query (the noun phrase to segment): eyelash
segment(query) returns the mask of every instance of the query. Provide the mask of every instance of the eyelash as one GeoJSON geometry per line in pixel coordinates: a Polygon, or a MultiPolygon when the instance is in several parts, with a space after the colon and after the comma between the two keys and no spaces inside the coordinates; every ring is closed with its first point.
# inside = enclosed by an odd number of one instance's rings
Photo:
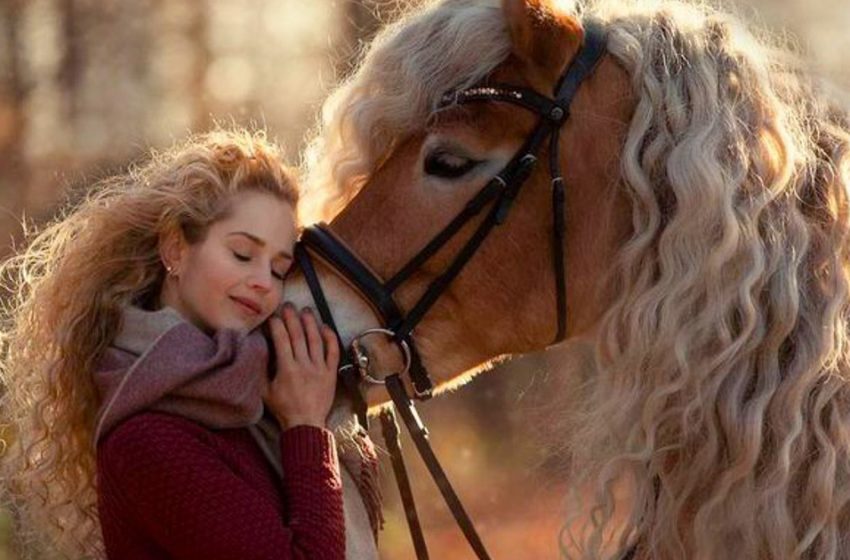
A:
{"type": "MultiPolygon", "coordinates": [[[[234,257],[238,260],[242,262],[249,262],[251,259],[251,257],[237,253],[238,252],[233,252],[234,257]]],[[[279,280],[284,281],[284,275],[282,275],[273,270],[272,271],[272,276],[279,280]]]]}

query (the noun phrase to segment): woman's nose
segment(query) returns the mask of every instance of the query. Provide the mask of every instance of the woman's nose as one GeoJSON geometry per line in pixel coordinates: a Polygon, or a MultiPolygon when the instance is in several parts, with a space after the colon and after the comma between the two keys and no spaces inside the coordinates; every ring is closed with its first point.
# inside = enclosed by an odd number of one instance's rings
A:
{"type": "Polygon", "coordinates": [[[249,279],[249,286],[252,288],[264,293],[270,291],[272,288],[273,277],[271,271],[266,270],[264,271],[260,270],[251,275],[249,279]]]}

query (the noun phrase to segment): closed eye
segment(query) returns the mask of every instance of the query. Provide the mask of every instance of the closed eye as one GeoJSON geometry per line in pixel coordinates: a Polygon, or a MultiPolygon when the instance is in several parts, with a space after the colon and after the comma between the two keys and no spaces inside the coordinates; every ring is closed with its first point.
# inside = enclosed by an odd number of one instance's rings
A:
{"type": "MultiPolygon", "coordinates": [[[[232,252],[236,259],[242,262],[248,262],[252,259],[250,256],[241,254],[237,252],[232,252]]],[[[284,281],[286,274],[286,272],[281,273],[274,269],[272,269],[271,273],[273,277],[279,280],[284,281]]]]}
{"type": "Polygon", "coordinates": [[[425,159],[424,164],[424,172],[428,175],[449,179],[453,179],[458,178],[466,174],[479,164],[479,161],[439,149],[428,154],[425,159]]]}

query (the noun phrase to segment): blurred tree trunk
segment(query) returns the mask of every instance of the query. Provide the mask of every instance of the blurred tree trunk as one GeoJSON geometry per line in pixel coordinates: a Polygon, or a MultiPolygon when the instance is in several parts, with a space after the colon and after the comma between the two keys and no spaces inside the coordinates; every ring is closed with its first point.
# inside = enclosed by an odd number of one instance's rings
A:
{"type": "Polygon", "coordinates": [[[62,91],[64,102],[64,119],[71,129],[75,128],[76,120],[79,110],[79,101],[78,92],[80,85],[80,76],[84,62],[83,57],[83,46],[81,42],[81,32],[85,24],[80,6],[78,6],[76,0],[59,0],[58,11],[60,15],[63,50],[63,56],[58,70],[57,79],[58,85],[62,91]]]}
{"type": "Polygon", "coordinates": [[[184,0],[189,8],[190,18],[187,30],[187,35],[195,50],[189,85],[191,96],[194,102],[193,129],[197,131],[209,129],[212,123],[206,90],[206,73],[210,63],[211,56],[207,38],[209,29],[207,13],[208,8],[206,0],[184,0]]]}
{"type": "Polygon", "coordinates": [[[0,78],[0,151],[3,155],[0,170],[0,260],[9,255],[14,240],[19,239],[22,232],[19,221],[24,209],[29,181],[29,171],[23,146],[26,128],[26,117],[24,106],[27,89],[23,79],[21,54],[23,47],[19,32],[21,19],[25,4],[25,0],[7,0],[4,4],[0,4],[0,13],[2,32],[6,39],[6,60],[1,62],[8,68],[0,78]]]}

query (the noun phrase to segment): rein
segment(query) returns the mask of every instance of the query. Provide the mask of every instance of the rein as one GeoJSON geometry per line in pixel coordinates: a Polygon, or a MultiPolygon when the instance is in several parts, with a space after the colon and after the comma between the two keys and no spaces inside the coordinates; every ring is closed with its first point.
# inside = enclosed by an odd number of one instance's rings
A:
{"type": "MultiPolygon", "coordinates": [[[[367,427],[366,402],[360,387],[364,383],[385,385],[396,410],[404,422],[416,447],[465,536],[479,559],[489,560],[489,555],[430,446],[428,434],[402,381],[404,373],[409,376],[416,400],[428,400],[432,395],[434,385],[419,356],[413,337],[415,327],[474,255],[493,228],[504,223],[519,191],[536,167],[539,151],[548,139],[553,219],[552,251],[558,316],[554,344],[566,338],[566,292],[564,248],[565,222],[565,193],[559,158],[559,131],[569,117],[569,107],[580,85],[594,70],[605,52],[605,31],[597,22],[585,21],[584,43],[556,85],[553,99],[529,89],[505,85],[485,85],[445,93],[437,108],[476,102],[503,102],[517,105],[539,115],[538,123],[505,167],[479,191],[456,217],[388,281],[383,282],[323,223],[304,229],[295,254],[323,321],[335,330],[341,346],[342,342],[313,263],[313,258],[320,258],[352,285],[380,316],[386,328],[368,330],[353,339],[350,351],[341,352],[340,380],[354,401],[357,414],[362,424],[367,427]],[[405,316],[392,294],[468,222],[489,206],[487,214],[444,272],[434,280],[405,316]],[[363,338],[376,335],[388,336],[400,349],[404,357],[403,370],[378,379],[369,370],[369,359],[360,346],[363,338]]],[[[381,413],[381,421],[418,559],[427,560],[428,554],[401,453],[398,428],[391,408],[381,413]]]]}

